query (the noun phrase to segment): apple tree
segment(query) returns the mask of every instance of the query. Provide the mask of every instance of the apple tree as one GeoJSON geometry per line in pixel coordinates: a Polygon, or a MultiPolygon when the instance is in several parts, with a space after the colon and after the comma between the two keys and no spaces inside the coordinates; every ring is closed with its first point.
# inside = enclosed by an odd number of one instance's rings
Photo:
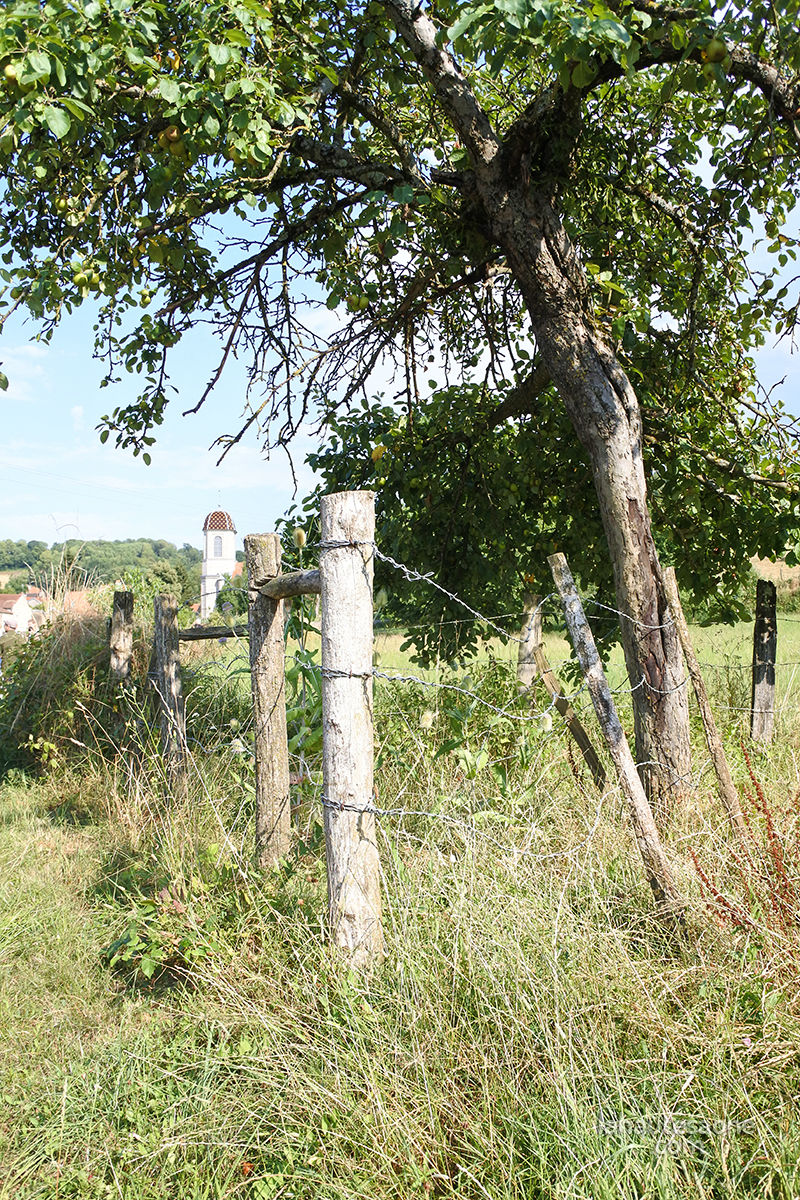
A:
{"type": "Polygon", "coordinates": [[[170,395],[168,352],[188,330],[205,321],[221,338],[219,375],[232,354],[248,357],[253,409],[227,445],[255,424],[271,446],[284,444],[303,421],[346,419],[377,369],[396,363],[390,403],[406,419],[403,454],[421,453],[439,405],[452,405],[451,433],[487,440],[487,485],[503,490],[503,446],[518,428],[536,449],[518,453],[527,512],[544,486],[549,526],[559,497],[576,538],[604,530],[636,703],[637,751],[653,798],[666,794],[688,771],[687,711],[678,643],[669,616],[648,500],[646,463],[675,547],[711,495],[734,497],[743,512],[757,493],[764,540],[749,523],[749,544],[774,548],[793,532],[797,472],[781,449],[788,434],[756,386],[751,354],[770,329],[790,333],[797,315],[796,286],[775,281],[797,248],[785,222],[794,202],[797,171],[800,49],[793,3],[663,5],[655,0],[494,0],[470,5],[409,0],[209,0],[7,0],[0,15],[0,157],[3,163],[4,315],[23,307],[35,317],[43,337],[87,297],[98,303],[97,345],[112,381],[124,370],[141,376],[140,399],[109,412],[100,434],[147,456],[170,395]],[[769,520],[767,496],[780,497],[780,521],[769,520]]]}

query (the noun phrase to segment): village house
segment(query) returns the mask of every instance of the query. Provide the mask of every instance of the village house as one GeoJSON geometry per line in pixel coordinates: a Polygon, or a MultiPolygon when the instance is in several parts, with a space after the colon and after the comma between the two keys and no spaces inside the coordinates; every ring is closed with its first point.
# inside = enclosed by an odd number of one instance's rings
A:
{"type": "Polygon", "coordinates": [[[11,631],[27,634],[37,628],[33,611],[25,594],[5,593],[0,593],[0,634],[11,631]]]}

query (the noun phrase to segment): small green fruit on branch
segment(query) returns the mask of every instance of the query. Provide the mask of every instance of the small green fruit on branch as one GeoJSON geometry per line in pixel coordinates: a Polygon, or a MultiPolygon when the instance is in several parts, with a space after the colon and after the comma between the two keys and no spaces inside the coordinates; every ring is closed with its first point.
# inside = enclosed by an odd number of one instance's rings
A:
{"type": "Polygon", "coordinates": [[[718,63],[722,63],[728,54],[728,49],[724,41],[720,38],[716,36],[711,39],[702,52],[705,61],[713,64],[718,63]]]}

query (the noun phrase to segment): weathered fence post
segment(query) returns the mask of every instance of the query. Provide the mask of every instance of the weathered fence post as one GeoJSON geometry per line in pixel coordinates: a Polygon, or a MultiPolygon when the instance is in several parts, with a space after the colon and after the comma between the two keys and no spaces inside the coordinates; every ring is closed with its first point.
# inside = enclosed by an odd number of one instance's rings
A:
{"type": "Polygon", "coordinates": [[[601,789],[605,783],[605,770],[586,732],[568,701],[551,669],[545,654],[542,639],[541,599],[526,592],[524,599],[525,619],[518,654],[517,679],[520,690],[526,690],[532,685],[538,674],[557,710],[563,719],[580,750],[596,784],[601,789]]]}
{"type": "Polygon", "coordinates": [[[681,919],[685,903],[672,874],[672,870],[664,852],[650,806],[632,754],[619,719],[598,652],[573,579],[564,554],[558,553],[547,558],[562,601],[567,625],[592,701],[624,794],[628,800],[635,837],[643,860],[645,872],[661,915],[670,920],[681,919]]]}
{"type": "Polygon", "coordinates": [[[535,648],[542,643],[542,618],[540,596],[525,592],[523,602],[524,620],[518,649],[517,676],[518,687],[522,691],[529,689],[535,680],[538,672],[535,656],[535,648]]]}
{"type": "Polygon", "coordinates": [[[255,589],[254,582],[270,580],[280,574],[281,554],[280,538],[275,534],[246,536],[244,542],[249,584],[249,647],[255,731],[255,772],[256,794],[255,849],[256,864],[263,870],[272,866],[288,853],[291,827],[288,748],[285,702],[285,657],[283,601],[270,599],[255,589]]]}
{"type": "Polygon", "coordinates": [[[323,794],[330,924],[334,944],[348,954],[352,966],[359,968],[371,965],[383,952],[379,862],[373,806],[373,708],[372,702],[374,493],[346,492],[322,497],[320,554],[323,728],[323,794]]]}
{"type": "Polygon", "coordinates": [[[768,580],[759,580],[757,584],[752,673],[751,716],[750,734],[753,740],[768,743],[772,741],[774,721],[775,667],[777,644],[776,585],[768,580]]]}
{"type": "Polygon", "coordinates": [[[716,724],[698,660],[694,650],[681,602],[674,569],[668,566],[664,571],[665,594],[681,643],[687,669],[692,681],[705,733],[706,741],[715,771],[719,795],[733,828],[741,834],[746,830],[739,799],[716,724]]]}
{"type": "Polygon", "coordinates": [[[110,651],[110,675],[115,681],[123,683],[127,681],[130,675],[133,644],[133,626],[134,594],[129,591],[114,591],[109,645],[110,651]]]}
{"type": "Polygon", "coordinates": [[[159,720],[161,748],[169,791],[180,798],[186,797],[187,746],[184,703],[181,684],[177,617],[178,603],[173,595],[161,595],[154,598],[154,642],[152,684],[159,697],[159,720]]]}

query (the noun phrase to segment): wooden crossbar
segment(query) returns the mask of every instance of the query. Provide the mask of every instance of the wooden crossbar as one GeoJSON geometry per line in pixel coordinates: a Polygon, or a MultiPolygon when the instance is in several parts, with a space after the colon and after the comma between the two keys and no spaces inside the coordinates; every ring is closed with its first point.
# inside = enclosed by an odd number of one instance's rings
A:
{"type": "Polygon", "coordinates": [[[288,599],[305,594],[321,594],[320,572],[317,568],[279,575],[272,579],[255,582],[255,590],[262,595],[274,600],[288,599]]]}
{"type": "Polygon", "coordinates": [[[186,628],[178,630],[178,638],[182,641],[188,641],[237,637],[247,637],[249,633],[248,624],[231,626],[203,626],[186,628]]]}

